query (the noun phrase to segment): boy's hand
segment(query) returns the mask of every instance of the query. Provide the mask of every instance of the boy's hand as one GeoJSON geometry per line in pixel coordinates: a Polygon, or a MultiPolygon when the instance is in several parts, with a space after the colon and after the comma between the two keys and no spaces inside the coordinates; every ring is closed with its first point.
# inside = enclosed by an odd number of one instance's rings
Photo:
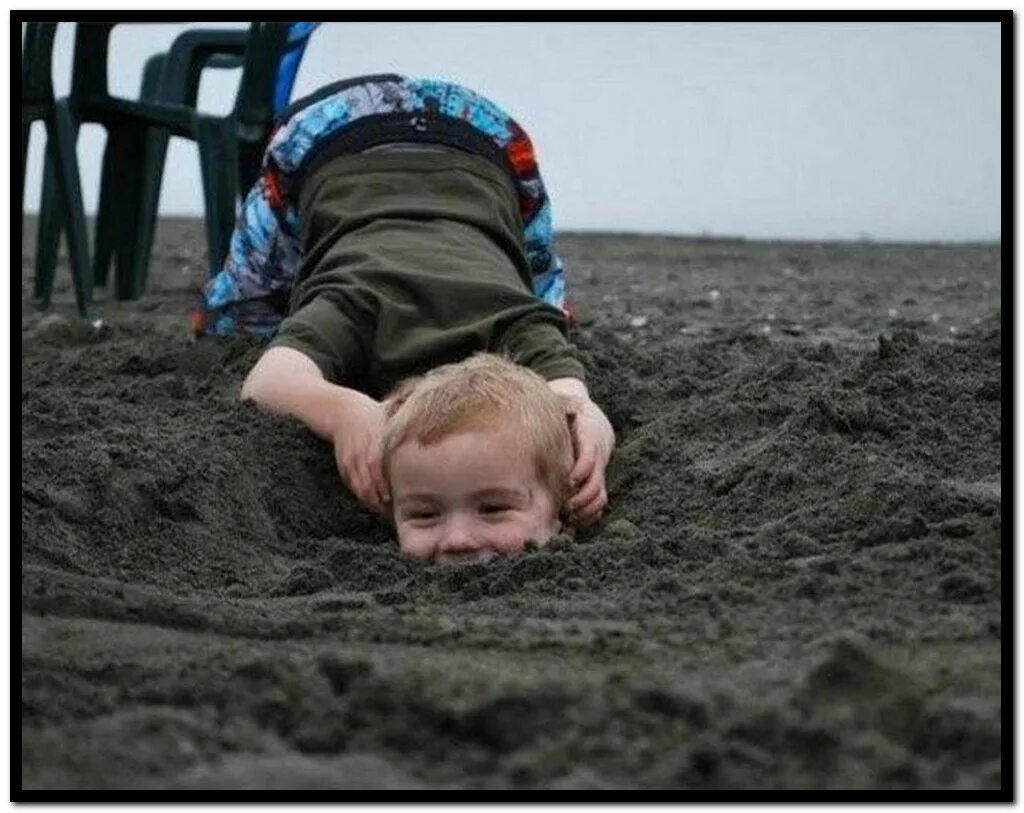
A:
{"type": "Polygon", "coordinates": [[[575,491],[566,506],[573,524],[581,528],[589,526],[601,519],[608,501],[605,480],[605,471],[615,443],[615,436],[611,424],[598,406],[588,399],[578,400],[567,409],[574,442],[575,464],[569,477],[575,491]]]}
{"type": "Polygon", "coordinates": [[[243,400],[251,400],[273,413],[294,415],[321,438],[333,443],[338,470],[342,479],[361,503],[375,510],[383,512],[389,499],[381,468],[381,447],[386,416],[383,405],[359,391],[328,382],[314,361],[303,353],[289,347],[271,346],[261,357],[244,382],[240,395],[243,400]]]}
{"type": "Polygon", "coordinates": [[[346,390],[340,401],[338,414],[333,435],[333,442],[338,470],[344,482],[362,504],[383,514],[390,499],[382,471],[382,442],[386,417],[383,405],[370,397],[354,390],[346,390]]]}
{"type": "Polygon", "coordinates": [[[601,409],[591,400],[585,385],[581,380],[567,377],[548,381],[549,386],[560,395],[568,418],[573,440],[575,462],[570,475],[573,492],[565,507],[573,524],[581,529],[600,520],[608,501],[605,483],[605,471],[615,443],[615,436],[613,428],[601,409]]]}

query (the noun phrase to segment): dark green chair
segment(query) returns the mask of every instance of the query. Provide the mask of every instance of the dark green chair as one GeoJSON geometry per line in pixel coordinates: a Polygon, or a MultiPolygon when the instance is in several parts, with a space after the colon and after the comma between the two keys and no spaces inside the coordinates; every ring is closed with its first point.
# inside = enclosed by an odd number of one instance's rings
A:
{"type": "MultiPolygon", "coordinates": [[[[93,280],[89,263],[88,241],[75,148],[75,129],[68,99],[55,99],[52,80],[52,55],[57,23],[27,23],[22,52],[22,149],[20,205],[23,214],[25,173],[32,122],[43,120],[46,128],[46,162],[51,177],[49,197],[58,204],[62,212],[78,312],[84,318],[96,321],[92,308],[93,280]]],[[[36,308],[48,309],[51,299],[60,229],[49,235],[53,248],[53,258],[46,273],[40,273],[38,256],[33,289],[33,300],[36,308]]],[[[40,235],[46,230],[40,219],[39,228],[40,235]]]]}
{"type": "MultiPolygon", "coordinates": [[[[159,96],[162,100],[175,102],[183,99],[185,104],[195,107],[201,69],[210,68],[231,68],[244,67],[245,48],[248,38],[247,32],[197,29],[185,32],[176,39],[168,55],[159,96]]],[[[271,75],[273,80],[272,111],[275,115],[284,109],[290,101],[299,65],[310,37],[319,24],[314,22],[291,22],[284,47],[277,56],[273,74],[259,73],[249,78],[243,73],[235,109],[252,111],[241,116],[243,120],[251,121],[261,117],[267,90],[264,84],[271,75]]],[[[138,204],[143,227],[138,234],[137,273],[142,276],[137,291],[144,290],[157,220],[159,196],[168,139],[167,131],[155,129],[150,131],[146,161],[145,180],[140,189],[138,204]]],[[[240,142],[238,160],[238,186],[231,202],[231,226],[227,238],[233,230],[235,198],[246,193],[256,180],[261,168],[263,153],[272,128],[272,120],[267,120],[259,126],[264,130],[260,138],[240,142]]],[[[228,249],[226,242],[217,254],[210,253],[210,273],[216,273],[228,249]]]]}
{"type": "MultiPolygon", "coordinates": [[[[133,278],[132,265],[142,268],[144,287],[145,273],[149,263],[156,226],[159,197],[169,137],[168,130],[151,127],[147,132],[142,181],[137,191],[139,213],[137,233],[127,232],[121,210],[135,202],[125,199],[119,180],[121,163],[112,143],[108,141],[103,156],[93,267],[95,285],[105,286],[111,262],[116,259],[117,267],[129,270],[122,273],[119,289],[127,287],[125,277],[133,278]]],[[[234,29],[189,29],[176,37],[168,52],[150,57],[145,66],[141,98],[153,101],[176,103],[195,108],[202,72],[206,69],[242,68],[249,31],[234,29]]]]}
{"type": "MultiPolygon", "coordinates": [[[[109,94],[106,73],[110,31],[115,23],[78,23],[76,30],[71,92],[68,102],[75,128],[83,122],[101,123],[108,131],[106,183],[101,195],[103,251],[97,251],[96,278],[104,281],[111,256],[116,259],[116,295],[121,299],[137,298],[144,288],[160,181],[153,168],[162,162],[158,140],[174,134],[197,142],[204,195],[207,242],[212,273],[226,254],[234,221],[236,199],[241,187],[242,167],[257,166],[272,126],[278,66],[289,45],[290,23],[253,23],[244,34],[244,47],[240,54],[237,40],[229,46],[211,45],[213,51],[195,47],[187,56],[185,47],[165,56],[157,98],[124,99],[109,94]],[[194,66],[207,64],[214,55],[241,60],[242,76],[235,106],[224,117],[200,113],[193,105],[198,80],[194,66]],[[162,91],[174,98],[159,98],[162,91]]],[[[52,205],[61,213],[55,197],[44,189],[43,206],[52,205]]]]}

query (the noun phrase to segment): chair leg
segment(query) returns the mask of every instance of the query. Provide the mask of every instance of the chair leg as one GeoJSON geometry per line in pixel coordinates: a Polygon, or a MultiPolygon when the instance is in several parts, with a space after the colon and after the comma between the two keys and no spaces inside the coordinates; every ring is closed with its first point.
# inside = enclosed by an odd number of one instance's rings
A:
{"type": "MultiPolygon", "coordinates": [[[[145,174],[134,167],[128,156],[138,154],[139,148],[131,142],[140,136],[137,127],[130,136],[119,123],[107,127],[107,142],[104,150],[93,259],[93,273],[95,284],[106,286],[111,262],[115,262],[118,268],[117,291],[118,298],[135,298],[142,288],[134,282],[139,274],[137,269],[138,243],[145,244],[146,236],[138,225],[147,222],[137,212],[145,210],[147,201],[145,185],[141,180],[145,174]]],[[[160,54],[149,58],[144,69],[140,98],[148,100],[154,98],[159,87],[165,56],[160,54]]]]}
{"type": "Polygon", "coordinates": [[[19,211],[21,212],[22,224],[24,217],[24,203],[25,181],[26,169],[28,152],[32,121],[23,114],[22,119],[22,149],[20,199],[19,211]]]}
{"type": "MultiPolygon", "coordinates": [[[[208,39],[198,41],[187,33],[183,39],[176,41],[170,52],[160,55],[163,61],[161,80],[155,96],[160,100],[195,108],[203,69],[212,57],[204,52],[209,46],[208,39]]],[[[152,128],[147,141],[145,165],[145,176],[142,197],[140,235],[140,264],[143,289],[146,284],[158,217],[159,196],[169,139],[166,129],[152,128]]]]}
{"type": "MultiPolygon", "coordinates": [[[[166,130],[156,127],[147,129],[142,162],[142,175],[138,194],[139,200],[138,226],[133,252],[133,277],[135,289],[141,294],[146,289],[149,265],[155,236],[164,164],[169,138],[166,130]]],[[[158,54],[148,60],[145,67],[140,98],[148,100],[160,99],[167,59],[167,54],[158,54]]]]}
{"type": "Polygon", "coordinates": [[[136,280],[136,287],[141,291],[145,290],[148,279],[148,272],[156,233],[163,173],[169,139],[165,131],[153,127],[147,136],[142,159],[143,171],[140,185],[139,226],[137,231],[133,262],[136,266],[133,276],[136,280]]]}
{"type": "Polygon", "coordinates": [[[109,209],[106,213],[114,225],[111,230],[111,242],[115,263],[115,295],[120,300],[136,299],[141,293],[137,281],[137,244],[140,226],[139,203],[143,173],[143,164],[147,129],[145,125],[121,123],[110,129],[108,139],[109,152],[115,159],[117,170],[106,190],[109,209]]]}
{"type": "Polygon", "coordinates": [[[84,318],[91,318],[93,287],[88,251],[88,243],[77,158],[75,150],[77,129],[66,98],[56,102],[54,108],[53,125],[49,134],[55,145],[54,154],[58,189],[64,211],[71,268],[79,314],[84,318]]]}
{"type": "Polygon", "coordinates": [[[35,271],[33,298],[35,307],[40,310],[49,308],[57,262],[60,238],[64,220],[58,189],[57,166],[59,159],[52,112],[45,120],[46,128],[46,143],[44,157],[40,207],[37,225],[35,271]]]}
{"type": "Polygon", "coordinates": [[[110,266],[115,254],[122,223],[118,222],[119,207],[117,203],[126,192],[120,185],[119,160],[115,152],[114,140],[108,129],[107,142],[103,150],[100,190],[95,227],[95,237],[93,251],[93,276],[95,285],[107,287],[110,266]]]}
{"type": "Polygon", "coordinates": [[[231,118],[219,119],[199,117],[197,131],[197,146],[199,150],[204,194],[210,275],[215,275],[221,266],[228,251],[235,220],[236,197],[238,185],[237,143],[233,133],[234,122],[231,118]]]}
{"type": "Polygon", "coordinates": [[[265,144],[254,144],[243,142],[239,144],[239,186],[240,194],[244,196],[259,177],[262,165],[265,144]]]}

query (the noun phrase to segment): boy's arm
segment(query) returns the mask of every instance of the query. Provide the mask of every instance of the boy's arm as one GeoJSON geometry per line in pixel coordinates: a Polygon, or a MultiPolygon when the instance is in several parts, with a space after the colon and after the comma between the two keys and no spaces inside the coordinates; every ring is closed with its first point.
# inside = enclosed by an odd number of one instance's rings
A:
{"type": "Polygon", "coordinates": [[[575,447],[575,463],[570,476],[574,491],[566,506],[575,524],[582,527],[592,524],[600,519],[608,502],[604,475],[615,441],[614,430],[604,413],[590,398],[585,383],[578,378],[564,377],[547,381],[549,386],[562,397],[569,419],[575,447]]]}
{"type": "Polygon", "coordinates": [[[362,503],[381,512],[389,499],[381,468],[381,442],[385,420],[384,410],[381,404],[363,393],[328,382],[314,361],[300,351],[287,347],[272,346],[264,353],[250,372],[242,386],[240,397],[244,400],[251,400],[271,412],[290,415],[297,418],[319,437],[333,443],[340,476],[362,503]]]}

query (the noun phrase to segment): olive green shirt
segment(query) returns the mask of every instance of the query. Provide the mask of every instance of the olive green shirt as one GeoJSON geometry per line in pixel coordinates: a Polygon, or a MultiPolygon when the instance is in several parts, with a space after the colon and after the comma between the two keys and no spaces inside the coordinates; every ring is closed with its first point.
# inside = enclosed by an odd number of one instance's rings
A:
{"type": "Polygon", "coordinates": [[[305,180],[298,199],[305,258],[285,318],[271,346],[291,347],[312,358],[327,379],[380,397],[403,379],[481,351],[500,353],[548,378],[573,377],[584,380],[584,369],[567,337],[567,321],[563,313],[532,294],[515,192],[508,174],[484,158],[448,147],[430,146],[374,150],[331,160],[305,180]]]}

